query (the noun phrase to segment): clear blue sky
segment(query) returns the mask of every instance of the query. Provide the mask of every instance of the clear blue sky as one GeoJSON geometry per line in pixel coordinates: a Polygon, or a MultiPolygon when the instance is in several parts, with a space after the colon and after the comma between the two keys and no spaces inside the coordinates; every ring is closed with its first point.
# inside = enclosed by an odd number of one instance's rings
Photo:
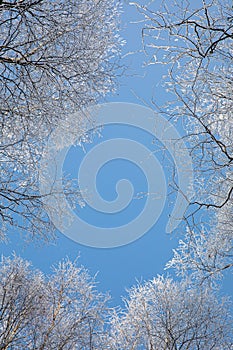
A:
{"type": "MultiPolygon", "coordinates": [[[[51,265],[68,256],[72,261],[80,254],[80,263],[87,267],[92,275],[98,272],[97,278],[99,291],[110,291],[114,305],[121,303],[121,295],[125,295],[125,288],[128,288],[138,280],[148,279],[164,272],[164,265],[172,256],[172,248],[176,247],[177,239],[176,235],[165,234],[165,229],[172,207],[168,200],[161,216],[151,230],[135,242],[122,247],[107,249],[101,249],[86,247],[70,240],[58,231],[58,239],[56,245],[36,247],[32,244],[26,244],[15,234],[10,235],[11,243],[7,245],[1,243],[1,252],[5,255],[10,255],[13,251],[32,262],[35,267],[39,268],[45,272],[49,272],[51,265]]],[[[123,52],[138,51],[135,55],[128,55],[123,61],[129,67],[120,80],[120,86],[116,95],[107,97],[106,101],[132,102],[142,104],[143,100],[149,104],[153,95],[160,104],[168,97],[161,86],[161,76],[166,73],[161,67],[151,66],[142,69],[142,64],[146,59],[143,53],[139,52],[141,48],[141,23],[131,24],[141,18],[133,7],[125,3],[122,18],[122,36],[128,41],[123,52]]],[[[101,195],[107,200],[112,200],[116,197],[115,184],[119,179],[126,178],[130,180],[134,186],[135,193],[148,190],[145,177],[138,167],[127,161],[118,159],[107,164],[101,170],[97,179],[97,187],[101,195]]],[[[83,209],[79,209],[78,214],[87,221],[103,227],[111,227],[125,223],[136,216],[145,205],[145,198],[134,200],[128,208],[118,214],[100,214],[87,207],[83,209]]],[[[108,127],[103,129],[101,138],[96,137],[93,143],[85,146],[87,151],[99,143],[115,137],[130,137],[140,142],[153,151],[157,151],[151,135],[126,127],[108,127]]],[[[78,168],[84,154],[81,149],[71,148],[64,165],[64,170],[74,176],[78,174],[78,168]]],[[[230,276],[224,281],[224,290],[231,294],[232,286],[230,276]]],[[[169,169],[164,162],[165,173],[169,180],[169,169]]]]}

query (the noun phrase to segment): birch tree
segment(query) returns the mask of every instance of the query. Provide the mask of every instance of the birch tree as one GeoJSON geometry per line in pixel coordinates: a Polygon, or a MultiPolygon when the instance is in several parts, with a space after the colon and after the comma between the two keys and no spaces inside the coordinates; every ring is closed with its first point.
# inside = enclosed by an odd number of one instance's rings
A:
{"type": "MultiPolygon", "coordinates": [[[[4,227],[15,226],[27,231],[29,235],[36,235],[45,237],[52,228],[42,205],[41,198],[38,191],[38,164],[47,137],[60,121],[69,122],[70,116],[75,112],[96,101],[107,93],[114,90],[116,71],[118,64],[118,54],[122,42],[118,35],[119,19],[119,4],[113,0],[89,1],[59,0],[55,1],[35,0],[0,0],[0,127],[1,143],[0,147],[1,157],[0,197],[1,234],[4,235],[4,227]]],[[[83,123],[88,122],[88,116],[75,120],[81,131],[83,123]]],[[[66,192],[77,195],[73,189],[66,192]]]]}
{"type": "Polygon", "coordinates": [[[107,304],[108,297],[97,292],[95,286],[95,282],[84,268],[68,260],[60,262],[54,269],[52,275],[48,276],[32,268],[28,262],[16,257],[12,259],[8,258],[2,258],[1,262],[0,277],[0,349],[5,350],[9,349],[16,350],[47,349],[51,350],[64,349],[106,349],[107,345],[106,340],[107,338],[104,329],[104,325],[108,311],[107,304]]]}
{"type": "Polygon", "coordinates": [[[232,349],[231,322],[224,305],[224,301],[218,301],[212,291],[208,289],[192,288],[185,282],[175,282],[168,278],[164,278],[160,276],[143,284],[141,283],[135,286],[128,291],[128,296],[125,300],[125,308],[120,312],[115,312],[111,321],[112,349],[139,350],[143,349],[150,350],[173,350],[190,349],[194,350],[203,349],[207,350],[214,349],[223,350],[232,349]]]}
{"type": "Polygon", "coordinates": [[[164,87],[172,96],[167,104],[159,107],[160,111],[175,122],[182,120],[186,133],[185,139],[193,159],[194,175],[194,197],[185,219],[187,224],[186,238],[182,239],[173,259],[169,266],[177,267],[179,272],[191,269],[200,272],[203,278],[217,275],[222,271],[233,266],[232,223],[233,177],[232,173],[233,149],[233,127],[232,120],[233,102],[232,98],[233,86],[232,81],[233,45],[233,19],[232,2],[228,0],[169,1],[159,1],[160,6],[153,2],[144,6],[135,4],[145,19],[145,25],[143,31],[143,45],[149,64],[161,64],[167,66],[167,73],[163,78],[164,87]]]}

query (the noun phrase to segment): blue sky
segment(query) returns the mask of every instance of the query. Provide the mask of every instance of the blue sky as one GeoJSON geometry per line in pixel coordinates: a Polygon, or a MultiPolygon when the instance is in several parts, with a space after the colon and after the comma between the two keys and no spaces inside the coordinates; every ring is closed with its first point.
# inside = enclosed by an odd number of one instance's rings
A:
{"type": "MultiPolygon", "coordinates": [[[[172,206],[170,202],[174,198],[169,196],[161,216],[152,228],[138,240],[122,247],[107,249],[100,249],[83,246],[69,239],[58,231],[57,244],[37,247],[31,243],[27,244],[14,232],[10,235],[11,243],[7,244],[1,244],[1,252],[5,255],[10,255],[13,251],[32,262],[34,266],[46,272],[50,272],[50,266],[63,258],[68,257],[73,260],[80,255],[80,263],[87,267],[92,275],[97,273],[98,289],[102,291],[110,291],[114,305],[121,303],[121,295],[125,295],[125,288],[129,288],[134,282],[151,278],[164,272],[164,265],[172,256],[172,248],[176,247],[178,236],[166,234],[165,229],[172,206]]],[[[166,69],[156,66],[142,67],[142,63],[147,59],[141,51],[141,33],[142,23],[131,23],[141,19],[134,8],[125,3],[122,18],[122,36],[126,39],[127,43],[124,49],[125,54],[130,51],[137,53],[125,57],[124,62],[128,67],[123,76],[119,78],[120,85],[116,95],[107,97],[105,102],[128,102],[151,105],[152,96],[156,98],[158,103],[164,102],[168,97],[161,84],[162,77],[166,69]]],[[[140,192],[147,191],[146,178],[140,169],[133,163],[118,159],[106,164],[99,173],[97,179],[97,189],[105,200],[113,200],[116,196],[115,185],[118,180],[126,178],[133,184],[135,196],[140,192]]],[[[145,204],[145,197],[134,199],[126,209],[117,214],[104,214],[96,212],[87,206],[83,209],[79,208],[75,213],[87,221],[101,227],[112,227],[125,224],[140,212],[145,204]]],[[[110,126],[103,129],[101,138],[96,136],[91,144],[85,146],[86,152],[99,143],[117,137],[128,137],[142,143],[157,155],[158,159],[162,162],[163,158],[159,151],[159,145],[153,140],[153,136],[127,126],[117,127],[110,126]]],[[[72,147],[69,152],[64,163],[64,171],[73,176],[77,175],[80,162],[85,155],[82,149],[72,147]]],[[[170,174],[169,159],[165,159],[163,165],[166,178],[168,183],[170,174]]],[[[224,290],[229,294],[232,289],[230,274],[224,282],[224,290]]]]}

